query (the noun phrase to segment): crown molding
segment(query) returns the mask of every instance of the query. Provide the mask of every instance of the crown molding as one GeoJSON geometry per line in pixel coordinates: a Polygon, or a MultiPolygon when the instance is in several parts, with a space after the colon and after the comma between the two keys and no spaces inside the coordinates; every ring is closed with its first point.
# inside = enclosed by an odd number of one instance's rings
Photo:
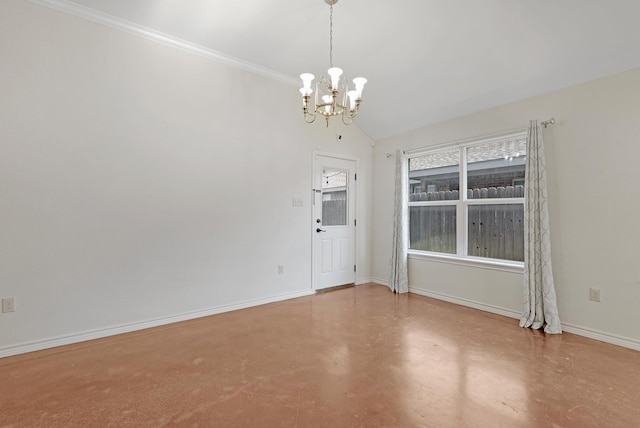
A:
{"type": "Polygon", "coordinates": [[[68,0],[28,0],[32,3],[53,9],[96,23],[121,31],[125,32],[178,49],[207,58],[226,65],[266,77],[284,83],[292,85],[298,85],[298,79],[276,71],[208,48],[137,24],[73,2],[68,0]]]}

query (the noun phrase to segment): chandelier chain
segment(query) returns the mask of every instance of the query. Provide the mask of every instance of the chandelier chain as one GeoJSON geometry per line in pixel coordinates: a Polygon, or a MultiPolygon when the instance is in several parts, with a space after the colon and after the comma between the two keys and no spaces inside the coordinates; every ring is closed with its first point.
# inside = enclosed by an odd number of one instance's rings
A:
{"type": "Polygon", "coordinates": [[[333,65],[333,59],[332,61],[333,53],[333,41],[332,43],[333,37],[333,3],[331,3],[330,6],[330,43],[329,58],[330,66],[332,69],[333,65]]]}

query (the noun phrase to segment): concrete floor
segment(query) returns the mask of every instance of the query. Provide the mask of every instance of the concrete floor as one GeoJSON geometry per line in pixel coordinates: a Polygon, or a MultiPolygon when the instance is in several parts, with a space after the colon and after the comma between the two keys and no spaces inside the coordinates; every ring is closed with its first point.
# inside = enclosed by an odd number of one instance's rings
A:
{"type": "Polygon", "coordinates": [[[394,295],[385,287],[373,284],[354,287],[78,344],[0,359],[0,427],[372,427],[640,427],[640,352],[568,334],[548,336],[538,331],[518,328],[518,321],[415,295],[394,295]]]}

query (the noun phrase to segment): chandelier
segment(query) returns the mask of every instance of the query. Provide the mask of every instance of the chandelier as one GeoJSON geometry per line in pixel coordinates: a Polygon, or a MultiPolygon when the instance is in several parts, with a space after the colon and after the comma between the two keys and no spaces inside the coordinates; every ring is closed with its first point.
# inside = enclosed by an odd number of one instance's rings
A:
{"type": "Polygon", "coordinates": [[[362,100],[362,91],[367,79],[363,77],[353,79],[355,90],[349,90],[346,79],[342,77],[343,70],[333,66],[333,6],[339,0],[324,0],[330,7],[330,41],[328,78],[324,76],[319,77],[315,85],[315,97],[313,109],[309,105],[313,90],[311,86],[315,76],[310,73],[304,73],[300,75],[304,86],[300,90],[303,101],[304,122],[310,123],[314,122],[318,114],[322,115],[325,119],[328,128],[330,117],[341,116],[344,125],[350,125],[357,114],[362,100]]]}

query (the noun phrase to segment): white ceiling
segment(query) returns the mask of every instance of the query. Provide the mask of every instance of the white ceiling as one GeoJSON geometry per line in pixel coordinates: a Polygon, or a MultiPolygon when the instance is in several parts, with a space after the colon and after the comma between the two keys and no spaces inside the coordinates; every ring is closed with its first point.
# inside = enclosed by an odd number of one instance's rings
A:
{"type": "MultiPolygon", "coordinates": [[[[334,7],[334,64],[343,68],[347,77],[363,76],[368,78],[357,123],[372,139],[378,139],[600,77],[640,66],[640,0],[399,0],[395,1],[341,0],[334,7]]],[[[131,0],[42,0],[39,2],[75,3],[130,22],[295,78],[302,72],[324,74],[328,66],[328,46],[329,6],[322,0],[131,0]]]]}

